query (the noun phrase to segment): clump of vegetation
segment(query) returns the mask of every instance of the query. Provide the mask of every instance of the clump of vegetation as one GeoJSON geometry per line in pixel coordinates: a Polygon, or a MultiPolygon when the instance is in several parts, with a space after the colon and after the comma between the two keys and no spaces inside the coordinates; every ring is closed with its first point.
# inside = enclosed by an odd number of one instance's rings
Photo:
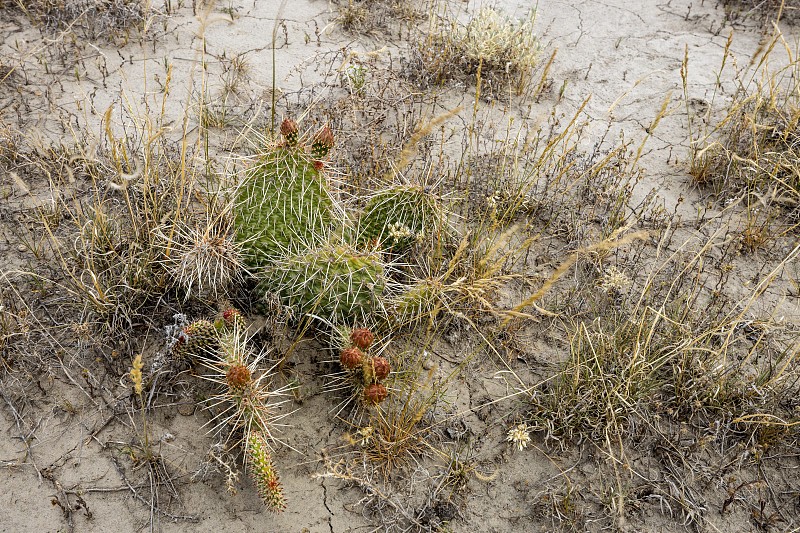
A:
{"type": "Polygon", "coordinates": [[[86,37],[93,39],[103,36],[113,38],[123,35],[127,41],[129,30],[138,26],[141,30],[148,15],[150,1],[144,0],[39,0],[7,1],[0,2],[0,9],[18,8],[33,22],[39,24],[47,31],[58,31],[67,28],[83,31],[86,37]]]}
{"type": "Polygon", "coordinates": [[[489,7],[484,7],[465,24],[461,24],[457,19],[437,18],[431,22],[428,35],[419,35],[410,65],[410,75],[425,83],[439,84],[464,75],[480,75],[490,83],[507,84],[515,94],[522,94],[529,85],[530,77],[538,61],[542,48],[534,29],[535,11],[531,11],[527,17],[517,20],[500,10],[489,7]]]}
{"type": "Polygon", "coordinates": [[[800,1],[796,0],[722,0],[717,4],[721,3],[725,11],[725,17],[726,21],[736,22],[745,21],[751,18],[763,21],[767,26],[771,20],[787,20],[791,22],[796,22],[800,16],[800,1]]]}
{"type": "Polygon", "coordinates": [[[745,225],[740,231],[740,239],[744,249],[750,251],[760,248],[769,242],[796,231],[800,224],[800,168],[798,164],[800,140],[798,133],[800,98],[794,81],[800,72],[800,63],[796,59],[787,66],[774,70],[768,61],[773,49],[779,44],[782,37],[776,32],[764,47],[751,80],[740,82],[723,119],[714,126],[693,133],[700,138],[692,146],[690,154],[690,173],[698,185],[711,190],[719,201],[727,206],[741,203],[745,211],[745,225]]]}

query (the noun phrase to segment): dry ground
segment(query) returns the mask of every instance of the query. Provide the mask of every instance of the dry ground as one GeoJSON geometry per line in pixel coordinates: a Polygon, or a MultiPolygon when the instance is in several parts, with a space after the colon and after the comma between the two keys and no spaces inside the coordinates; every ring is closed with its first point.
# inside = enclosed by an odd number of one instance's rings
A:
{"type": "MultiPolygon", "coordinates": [[[[466,21],[481,8],[474,2],[415,4],[401,0],[220,2],[208,7],[171,2],[140,12],[123,0],[95,13],[92,2],[0,2],[0,462],[4,511],[0,531],[600,531],[791,531],[800,529],[797,446],[797,334],[800,317],[798,239],[791,212],[767,216],[777,192],[760,190],[762,209],[729,187],[716,194],[693,177],[693,148],[722,119],[740,81],[751,78],[775,28],[757,11],[744,16],[721,3],[677,0],[565,0],[540,3],[535,25],[543,50],[523,94],[508,94],[503,70],[463,70],[439,81],[425,70],[424,44],[435,15],[466,21]],[[452,205],[453,248],[469,242],[469,257],[456,265],[441,312],[385,332],[379,342],[397,370],[390,400],[379,409],[346,402],[349,391],[337,387],[338,363],[321,330],[298,334],[281,315],[253,304],[246,283],[199,294],[159,286],[139,271],[122,269],[113,257],[143,257],[122,237],[112,252],[90,254],[85,245],[92,208],[105,201],[128,220],[125,178],[142,170],[129,160],[115,171],[113,161],[121,147],[169,175],[191,175],[199,192],[193,210],[213,202],[213,185],[235,174],[254,137],[268,131],[274,109],[276,117],[302,117],[308,130],[328,121],[338,138],[331,164],[343,197],[376,187],[376,177],[398,168],[402,148],[425,123],[445,113],[399,173],[433,188],[452,205]],[[273,454],[289,505],[281,514],[268,513],[242,467],[241,451],[214,418],[213,385],[201,379],[206,369],[172,360],[168,332],[180,312],[192,319],[216,315],[226,300],[244,309],[254,345],[278,362],[271,385],[286,391],[273,454]],[[145,394],[135,395],[128,373],[138,353],[144,362],[145,394]],[[507,441],[508,431],[526,423],[532,442],[523,450],[507,441]],[[99,281],[95,266],[112,256],[99,281]]],[[[777,69],[797,58],[797,29],[790,18],[769,62],[777,69]]],[[[529,2],[505,0],[501,8],[522,17],[529,2]]]]}

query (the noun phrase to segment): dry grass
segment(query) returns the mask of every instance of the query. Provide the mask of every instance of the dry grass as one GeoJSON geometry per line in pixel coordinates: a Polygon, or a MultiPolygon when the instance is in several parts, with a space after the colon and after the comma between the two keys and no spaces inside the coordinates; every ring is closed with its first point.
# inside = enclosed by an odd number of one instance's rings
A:
{"type": "Polygon", "coordinates": [[[148,18],[155,14],[151,9],[151,0],[115,0],[111,1],[89,0],[4,0],[0,5],[0,9],[18,10],[24,13],[32,23],[39,25],[47,33],[67,30],[91,39],[105,38],[127,41],[130,37],[131,30],[142,31],[148,18]]]}
{"type": "Polygon", "coordinates": [[[796,133],[800,112],[796,79],[800,65],[796,60],[781,68],[775,68],[769,58],[785,50],[790,57],[795,57],[783,35],[776,31],[754,59],[754,70],[751,78],[738,82],[737,89],[723,119],[713,126],[695,133],[697,137],[690,155],[690,172],[699,186],[712,191],[719,203],[725,205],[740,203],[744,211],[744,223],[740,231],[740,237],[743,248],[748,251],[760,249],[785,235],[795,234],[800,224],[800,169],[797,165],[798,155],[798,139],[796,133]]]}
{"type": "Polygon", "coordinates": [[[442,84],[452,79],[462,79],[465,75],[484,79],[484,83],[494,87],[497,95],[502,95],[506,86],[515,95],[521,95],[530,85],[530,78],[538,62],[542,47],[533,29],[536,14],[533,10],[525,17],[518,20],[496,8],[484,7],[463,24],[455,17],[432,12],[428,32],[416,36],[412,45],[408,76],[424,84],[442,84]]]}
{"type": "MultiPolygon", "coordinates": [[[[654,190],[632,205],[644,138],[615,143],[604,138],[589,151],[582,148],[594,124],[582,112],[536,124],[529,116],[511,118],[476,94],[469,110],[442,110],[435,96],[418,92],[407,79],[440,84],[460,70],[474,77],[478,87],[501,82],[516,95],[541,86],[530,79],[540,53],[530,18],[518,22],[485,8],[464,25],[435,16],[428,35],[418,35],[410,65],[397,66],[380,50],[370,54],[338,49],[311,61],[325,82],[277,97],[276,115],[298,117],[304,129],[330,123],[338,143],[326,169],[332,197],[353,218],[388,183],[410,184],[437,199],[446,220],[441,229],[402,253],[382,250],[388,265],[387,316],[369,316],[392,365],[388,400],[375,408],[353,400],[352,390],[319,385],[330,361],[301,360],[300,344],[315,333],[330,344],[329,330],[274,328],[248,341],[275,351],[276,374],[242,351],[241,362],[264,381],[307,379],[326,393],[324,422],[351,436],[345,446],[326,445],[319,479],[335,480],[364,492],[357,507],[384,531],[441,531],[459,516],[476,484],[495,481],[478,466],[544,453],[552,446],[576,451],[578,441],[609,464],[584,486],[571,483],[568,471],[539,485],[533,511],[552,528],[583,530],[591,522],[614,528],[644,504],[699,526],[709,508],[697,494],[700,482],[757,512],[757,525],[765,529],[793,496],[783,492],[766,504],[754,486],[725,485],[732,463],[764,477],[763,466],[797,444],[797,325],[780,317],[778,292],[798,287],[797,247],[782,252],[783,236],[796,235],[798,190],[795,137],[799,117],[794,66],[741,86],[725,121],[693,144],[693,179],[729,206],[713,217],[681,220],[658,204],[654,190]],[[476,377],[505,384],[507,392],[461,408],[457,401],[476,392],[476,377]],[[530,445],[503,457],[511,420],[532,430],[530,445]],[[635,458],[653,458],[663,476],[638,484],[635,458]],[[556,361],[547,365],[521,348],[526,342],[550,345],[556,361]],[[486,416],[461,427],[455,423],[484,411],[486,416]]],[[[179,311],[206,316],[228,298],[250,309],[264,309],[241,266],[227,191],[238,162],[280,142],[276,136],[252,134],[266,119],[248,115],[230,120],[232,106],[259,107],[248,100],[248,61],[239,55],[224,63],[218,96],[205,84],[185,101],[184,122],[201,130],[200,139],[167,126],[163,100],[106,113],[102,134],[90,141],[80,134],[70,146],[44,145],[4,122],[0,131],[0,165],[16,177],[2,183],[3,233],[19,252],[0,290],[0,358],[6,383],[23,383],[19,401],[38,392],[26,376],[64,375],[92,401],[136,364],[138,393],[116,392],[138,434],[113,445],[165,485],[180,477],[148,439],[155,405],[181,384],[189,365],[165,359],[156,339],[179,311]],[[214,152],[209,136],[237,136],[231,157],[214,152]],[[100,356],[86,356],[85,346],[94,345],[100,356]]],[[[220,440],[203,459],[196,476],[215,470],[232,492],[238,475],[229,429],[244,430],[245,421],[224,392],[202,390],[207,405],[219,406],[220,440]]],[[[365,5],[349,3],[342,22],[358,30],[365,5]]],[[[224,386],[226,367],[210,356],[205,377],[224,386]]],[[[783,46],[777,35],[768,48],[783,46]]]]}

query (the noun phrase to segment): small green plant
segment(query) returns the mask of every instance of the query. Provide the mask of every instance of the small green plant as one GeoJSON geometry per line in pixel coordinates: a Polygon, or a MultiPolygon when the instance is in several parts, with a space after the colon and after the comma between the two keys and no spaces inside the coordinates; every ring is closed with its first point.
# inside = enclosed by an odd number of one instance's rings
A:
{"type": "Polygon", "coordinates": [[[361,94],[366,87],[368,68],[365,66],[350,63],[344,70],[342,74],[343,82],[351,94],[361,94]]]}

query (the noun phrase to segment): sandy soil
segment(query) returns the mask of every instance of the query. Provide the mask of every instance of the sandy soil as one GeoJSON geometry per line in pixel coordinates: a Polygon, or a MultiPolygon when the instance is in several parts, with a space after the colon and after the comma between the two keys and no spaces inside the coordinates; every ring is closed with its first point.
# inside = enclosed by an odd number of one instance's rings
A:
{"type": "MultiPolygon", "coordinates": [[[[66,348],[47,371],[37,375],[8,374],[4,380],[0,413],[0,501],[5,508],[0,531],[232,531],[319,532],[427,530],[496,532],[557,530],[550,498],[574,489],[576,512],[589,517],[574,530],[666,531],[697,530],[739,532],[758,530],[744,506],[720,512],[730,492],[717,478],[697,479],[692,510],[637,491],[659,475],[647,443],[626,443],[624,455],[617,443],[572,445],[563,450],[534,437],[534,445],[520,452],[504,442],[521,402],[512,395],[546,377],[548,365],[563,358],[563,348],[531,327],[504,368],[484,353],[459,369],[458,358],[479,344],[471,335],[442,339],[429,356],[434,381],[457,371],[440,406],[438,430],[432,442],[469,452],[480,476],[471,475],[458,497],[436,488],[448,461],[435,453],[423,453],[384,483],[368,487],[364,480],[314,476],[355,455],[346,435],[354,433],[345,416],[335,417],[341,396],[329,391],[332,356],[314,341],[304,340],[283,380],[297,385],[283,410],[290,413],[275,452],[289,506],[281,515],[268,513],[242,471],[233,496],[226,492],[223,468],[208,454],[220,440],[208,430],[209,412],[195,405],[208,386],[191,374],[170,372],[171,390],[155,399],[148,419],[148,433],[162,459],[162,477],[127,459],[126,449],[142,430],[129,385],[103,370],[93,370],[91,380],[80,370],[110,355],[89,340],[77,340],[64,328],[53,349],[66,348]],[[610,480],[631,467],[638,475],[622,475],[635,503],[613,520],[598,510],[608,506],[610,480]],[[690,512],[703,513],[696,523],[690,512]],[[375,497],[379,486],[387,498],[375,497]]],[[[667,211],[691,217],[706,200],[685,176],[689,137],[681,76],[681,63],[688,57],[687,89],[691,114],[704,115],[712,99],[724,103],[763,39],[759,21],[722,25],[723,11],[711,1],[665,0],[557,0],[540,3],[537,23],[545,59],[558,47],[545,92],[527,112],[529,102],[482,101],[482,114],[498,117],[497,129],[486,128],[488,139],[513,115],[517,127],[536,129],[552,112],[569,119],[584,102],[589,128],[582,144],[588,151],[603,139],[633,138],[635,148],[647,137],[639,164],[643,174],[631,200],[634,204],[656,187],[667,211]],[[645,132],[665,104],[668,111],[650,136],[645,132]],[[733,57],[719,73],[729,33],[733,57]]],[[[279,1],[218,4],[203,29],[187,4],[152,20],[152,40],[144,45],[90,41],[78,62],[60,57],[61,36],[51,43],[22,15],[0,7],[0,53],[25,62],[0,90],[0,117],[6,123],[40,136],[43,143],[102,137],[101,119],[110,106],[116,132],[148,127],[165,102],[164,123],[181,132],[187,99],[196,98],[205,74],[196,65],[203,47],[208,61],[207,95],[219,96],[230,58],[243,53],[249,67],[239,90],[226,103],[232,124],[263,117],[258,108],[272,97],[271,36],[279,1]],[[168,98],[158,90],[166,79],[165,61],[173,65],[168,98]],[[126,105],[139,109],[139,122],[128,115],[126,105]]],[[[318,0],[296,0],[283,6],[277,31],[277,87],[282,95],[304,95],[344,61],[344,50],[362,53],[381,50],[376,61],[401,63],[409,33],[388,13],[369,31],[346,31],[337,21],[337,6],[318,0]]],[[[428,115],[464,103],[469,116],[476,88],[468,81],[442,91],[440,102],[424,110],[428,115]]],[[[29,181],[35,201],[19,192],[11,176],[1,176],[0,185],[14,189],[7,209],[49,199],[47,182],[29,181]]],[[[747,479],[757,467],[740,462],[727,451],[708,450],[704,465],[730,461],[726,475],[747,479]]],[[[30,253],[8,240],[0,245],[0,270],[26,269],[30,253]]],[[[796,459],[768,468],[776,487],[785,492],[797,491],[796,459]]],[[[145,342],[145,359],[156,376],[167,351],[166,337],[145,342]]],[[[236,128],[227,128],[211,141],[220,155],[237,144],[236,128]]],[[[788,321],[800,321],[800,300],[785,298],[779,306],[788,321]]],[[[509,13],[522,15],[530,2],[504,0],[501,4],[509,13]]],[[[454,7],[468,14],[480,6],[471,0],[454,7]]],[[[783,507],[783,513],[797,522],[797,507],[783,507]]],[[[201,129],[189,123],[189,139],[196,139],[201,129]]],[[[780,522],[771,531],[786,530],[780,522]]]]}

